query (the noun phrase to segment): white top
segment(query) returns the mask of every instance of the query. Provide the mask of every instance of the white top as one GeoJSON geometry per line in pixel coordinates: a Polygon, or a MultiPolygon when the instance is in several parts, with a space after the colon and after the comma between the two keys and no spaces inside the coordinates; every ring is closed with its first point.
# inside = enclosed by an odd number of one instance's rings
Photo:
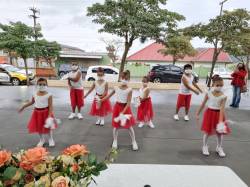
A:
{"type": "Polygon", "coordinates": [[[104,80],[102,84],[99,84],[96,80],[95,82],[95,88],[97,95],[103,95],[105,91],[106,80],[105,82],[104,80]]]}
{"type": "MultiPolygon", "coordinates": [[[[210,166],[188,165],[167,165],[133,164],[110,164],[108,169],[102,172],[100,176],[94,178],[98,185],[102,187],[142,187],[147,184],[153,187],[248,187],[230,168],[223,166],[210,166]]],[[[95,187],[96,185],[94,182],[90,184],[90,187],[95,187]]]]}
{"type": "MultiPolygon", "coordinates": [[[[190,95],[191,93],[191,92],[184,84],[182,79],[181,81],[180,90],[180,94],[186,95],[190,95]]],[[[189,77],[184,74],[183,73],[183,78],[184,76],[187,80],[189,85],[191,86],[193,83],[194,78],[192,74],[191,77],[189,77]]]]}
{"type": "Polygon", "coordinates": [[[35,102],[34,104],[35,108],[41,109],[42,108],[47,108],[49,106],[48,101],[49,97],[53,94],[48,93],[42,96],[38,96],[36,92],[33,97],[34,97],[35,102]]]}
{"type": "MultiPolygon", "coordinates": [[[[148,87],[144,88],[143,87],[139,89],[140,97],[140,98],[144,98],[145,93],[146,89],[149,89],[147,88],[148,87]]],[[[147,99],[149,97],[148,95],[147,99]]]]}
{"type": "Polygon", "coordinates": [[[81,74],[81,75],[80,79],[76,82],[70,80],[71,87],[75,89],[83,89],[83,85],[82,74],[80,70],[79,70],[75,72],[73,72],[73,71],[69,73],[69,77],[71,78],[75,78],[77,75],[79,71],[81,74]]]}
{"type": "Polygon", "coordinates": [[[208,91],[207,96],[208,94],[208,108],[216,110],[219,110],[220,108],[220,107],[222,100],[226,98],[226,97],[225,95],[217,96],[217,97],[213,95],[212,91],[208,91]]]}
{"type": "Polygon", "coordinates": [[[129,88],[128,88],[124,90],[123,90],[118,87],[115,87],[116,99],[117,102],[122,103],[127,103],[127,100],[129,92],[133,89],[129,88]]]}

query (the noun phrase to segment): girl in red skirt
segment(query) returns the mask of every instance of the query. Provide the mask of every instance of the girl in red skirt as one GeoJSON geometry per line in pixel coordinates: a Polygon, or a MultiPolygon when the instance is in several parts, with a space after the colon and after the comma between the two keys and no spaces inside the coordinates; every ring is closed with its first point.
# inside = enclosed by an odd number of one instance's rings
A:
{"type": "Polygon", "coordinates": [[[178,115],[180,108],[184,107],[185,109],[185,114],[184,119],[185,121],[189,121],[189,115],[188,117],[189,112],[192,94],[192,92],[193,92],[198,95],[203,92],[194,80],[194,78],[192,74],[192,65],[188,64],[185,65],[184,66],[184,72],[182,77],[181,80],[180,90],[178,95],[176,107],[176,112],[174,116],[174,118],[177,122],[179,119],[179,115],[178,115]]]}
{"type": "Polygon", "coordinates": [[[217,135],[217,146],[216,151],[219,155],[221,157],[225,157],[226,155],[222,147],[223,134],[227,134],[231,131],[230,130],[225,120],[225,105],[227,98],[224,94],[222,90],[224,84],[223,83],[223,79],[217,75],[216,74],[213,78],[213,84],[211,90],[206,94],[204,99],[196,114],[197,120],[199,120],[199,115],[204,108],[207,102],[208,104],[206,111],[204,112],[202,125],[201,130],[204,132],[203,141],[202,153],[207,156],[209,155],[208,144],[208,137],[215,134],[217,135]],[[223,127],[223,131],[219,130],[220,127],[220,130],[222,125],[223,127]]]}
{"type": "Polygon", "coordinates": [[[97,77],[98,77],[97,81],[95,81],[90,89],[87,93],[85,97],[86,98],[95,88],[96,94],[92,103],[91,109],[90,111],[90,115],[98,117],[96,122],[96,126],[97,125],[103,126],[105,122],[104,121],[104,117],[108,115],[108,114],[112,112],[112,107],[110,102],[109,99],[104,100],[106,101],[101,102],[101,99],[105,97],[108,93],[108,84],[104,79],[104,69],[100,67],[97,71],[97,77]]]}
{"type": "Polygon", "coordinates": [[[47,80],[43,78],[39,78],[37,82],[37,90],[33,96],[30,102],[27,103],[22,106],[19,110],[19,112],[21,112],[26,108],[34,104],[34,109],[30,120],[28,124],[28,127],[29,133],[38,133],[40,137],[39,143],[37,145],[38,147],[42,147],[44,145],[45,141],[44,135],[49,134],[49,146],[51,147],[55,146],[55,143],[53,137],[53,133],[52,128],[45,128],[46,123],[49,119],[53,119],[53,121],[55,124],[53,129],[57,127],[56,121],[53,114],[52,96],[47,90],[47,80]]]}
{"type": "Polygon", "coordinates": [[[104,101],[109,98],[115,94],[116,96],[116,102],[113,109],[112,121],[113,131],[113,139],[112,148],[117,149],[118,145],[118,129],[128,129],[132,142],[132,149],[136,151],[137,149],[138,151],[138,146],[135,137],[135,133],[133,127],[136,123],[136,122],[133,116],[130,105],[131,104],[132,92],[132,88],[128,88],[128,83],[130,79],[130,73],[127,69],[127,71],[123,72],[121,76],[121,84],[119,87],[115,87],[113,91],[108,95],[101,100],[104,101]]]}
{"type": "Polygon", "coordinates": [[[148,84],[149,80],[147,76],[144,76],[142,80],[143,85],[141,89],[139,90],[140,94],[139,98],[140,102],[140,105],[138,106],[137,113],[137,121],[139,121],[139,123],[138,127],[141,128],[143,127],[145,123],[148,123],[148,126],[151,128],[155,128],[155,127],[152,121],[154,115],[153,110],[152,103],[150,95],[150,90],[148,86],[148,84]]]}

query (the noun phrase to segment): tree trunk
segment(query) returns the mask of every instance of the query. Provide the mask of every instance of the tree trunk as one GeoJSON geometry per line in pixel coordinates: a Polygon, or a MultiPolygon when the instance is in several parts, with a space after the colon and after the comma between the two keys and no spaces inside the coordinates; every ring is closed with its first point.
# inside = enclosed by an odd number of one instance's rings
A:
{"type": "Polygon", "coordinates": [[[249,66],[250,56],[245,57],[247,58],[246,65],[248,76],[248,80],[250,80],[250,70],[249,66]]]}
{"type": "Polygon", "coordinates": [[[132,45],[127,42],[125,42],[125,47],[121,62],[119,73],[119,80],[120,82],[120,77],[122,73],[124,70],[125,65],[128,52],[131,46],[132,45]]]}
{"type": "Polygon", "coordinates": [[[211,86],[211,82],[212,78],[215,65],[219,54],[217,50],[219,49],[215,48],[214,51],[213,57],[211,70],[210,73],[208,80],[207,87],[210,87],[211,86]]]}
{"type": "Polygon", "coordinates": [[[28,72],[27,59],[25,58],[23,58],[24,62],[26,75],[27,79],[27,86],[31,85],[30,84],[28,72]]]}

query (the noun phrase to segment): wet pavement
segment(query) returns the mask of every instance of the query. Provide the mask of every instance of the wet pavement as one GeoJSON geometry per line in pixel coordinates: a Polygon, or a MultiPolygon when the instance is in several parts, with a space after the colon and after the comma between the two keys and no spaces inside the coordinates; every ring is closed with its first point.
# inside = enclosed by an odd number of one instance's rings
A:
{"type": "MultiPolygon", "coordinates": [[[[249,160],[250,150],[250,96],[243,95],[240,109],[232,109],[227,106],[227,113],[228,119],[235,121],[235,125],[231,126],[232,130],[232,135],[225,137],[224,148],[228,156],[223,159],[219,158],[214,151],[216,146],[216,137],[211,137],[209,142],[211,154],[208,158],[201,155],[202,135],[195,121],[194,116],[195,111],[202,100],[204,96],[193,96],[192,105],[190,114],[191,120],[187,123],[182,119],[177,123],[171,118],[175,110],[176,96],[178,91],[173,90],[171,91],[152,91],[152,96],[155,112],[155,121],[156,129],[150,129],[146,127],[142,129],[135,128],[137,139],[140,149],[138,152],[131,151],[130,140],[127,131],[121,130],[119,137],[119,143],[120,153],[117,162],[124,163],[170,164],[201,165],[221,165],[230,167],[250,186],[250,176],[249,172],[250,164],[249,160]]],[[[67,88],[50,88],[50,92],[54,94],[54,107],[56,117],[62,120],[62,124],[55,132],[56,148],[48,148],[54,155],[67,146],[76,143],[86,144],[90,150],[98,154],[99,158],[104,158],[110,147],[112,141],[111,120],[110,115],[106,120],[106,124],[104,127],[94,126],[95,119],[87,114],[89,110],[93,95],[89,96],[83,109],[84,119],[81,121],[77,120],[69,121],[67,118],[70,111],[69,93],[67,88]]],[[[30,98],[35,89],[34,85],[28,88],[25,86],[16,87],[8,86],[0,86],[0,143],[3,147],[14,151],[35,146],[38,140],[36,135],[28,135],[26,125],[32,112],[32,107],[28,109],[21,114],[17,113],[19,106],[30,98]]],[[[230,102],[231,96],[231,88],[228,84],[225,88],[225,92],[230,102]]],[[[135,90],[134,95],[139,94],[135,90]]],[[[134,113],[137,111],[133,108],[134,113]]]]}

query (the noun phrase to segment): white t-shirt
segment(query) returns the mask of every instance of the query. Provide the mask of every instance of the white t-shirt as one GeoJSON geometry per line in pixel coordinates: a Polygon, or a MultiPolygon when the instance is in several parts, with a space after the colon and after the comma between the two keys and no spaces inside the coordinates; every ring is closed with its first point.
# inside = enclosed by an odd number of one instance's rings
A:
{"type": "MultiPolygon", "coordinates": [[[[140,90],[139,88],[140,98],[144,98],[145,92],[148,88],[147,87],[145,88],[140,88],[140,90]]],[[[148,95],[147,99],[149,97],[148,95]]]]}
{"type": "Polygon", "coordinates": [[[221,105],[222,100],[223,100],[228,96],[223,95],[219,96],[214,96],[212,92],[213,91],[209,91],[207,92],[208,98],[208,108],[216,110],[219,110],[221,105]]]}
{"type": "Polygon", "coordinates": [[[48,108],[49,105],[48,100],[51,95],[52,97],[52,94],[48,93],[42,96],[38,96],[36,92],[33,96],[33,97],[35,101],[34,105],[36,109],[37,108],[39,109],[44,108],[48,108]]]}
{"type": "Polygon", "coordinates": [[[99,95],[103,95],[105,91],[106,80],[105,82],[104,80],[102,84],[99,84],[96,80],[95,83],[95,89],[97,94],[99,95]]]}
{"type": "Polygon", "coordinates": [[[71,87],[75,89],[83,89],[83,85],[82,74],[80,71],[81,70],[77,70],[79,71],[73,72],[73,71],[69,73],[69,77],[71,78],[75,78],[79,72],[80,72],[81,76],[79,80],[76,82],[70,80],[71,87]]]}
{"type": "MultiPolygon", "coordinates": [[[[181,82],[180,89],[179,93],[185,95],[190,95],[191,93],[191,92],[184,84],[182,79],[181,82]]],[[[184,74],[183,73],[183,77],[185,77],[188,82],[189,85],[191,86],[193,83],[194,78],[192,74],[191,77],[189,77],[184,74]]]]}
{"type": "Polygon", "coordinates": [[[118,87],[115,87],[116,99],[117,102],[122,103],[127,103],[128,94],[129,94],[132,89],[130,88],[126,88],[128,89],[123,90],[118,87]]]}

